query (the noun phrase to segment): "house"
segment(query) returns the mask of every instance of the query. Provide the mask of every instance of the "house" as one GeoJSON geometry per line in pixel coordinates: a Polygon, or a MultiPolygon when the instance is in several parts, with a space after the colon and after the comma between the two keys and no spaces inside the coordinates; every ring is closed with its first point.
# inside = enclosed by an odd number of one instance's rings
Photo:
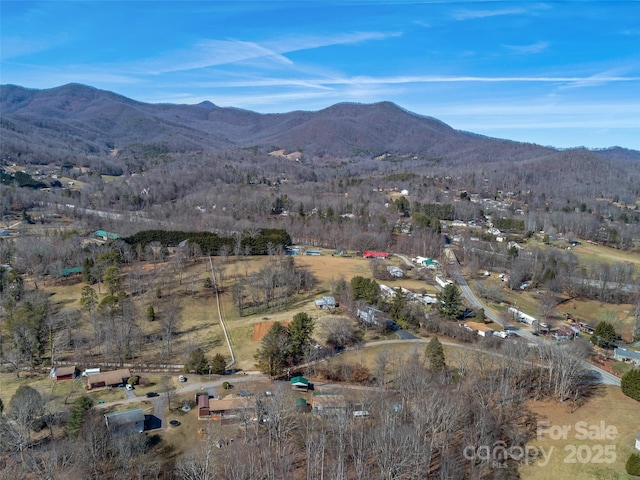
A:
{"type": "Polygon", "coordinates": [[[442,287],[443,288],[444,288],[448,285],[454,283],[449,280],[446,280],[442,275],[438,274],[437,274],[435,278],[436,283],[442,287]]]}
{"type": "Polygon", "coordinates": [[[330,296],[323,296],[322,299],[316,300],[315,302],[316,308],[323,309],[332,309],[336,308],[337,304],[334,297],[330,296]]]}
{"type": "Polygon", "coordinates": [[[104,241],[112,240],[116,240],[120,238],[120,235],[115,233],[109,232],[102,230],[98,230],[92,233],[92,235],[104,241]]]}
{"type": "Polygon", "coordinates": [[[129,435],[135,433],[142,433],[144,430],[145,416],[141,408],[137,408],[128,410],[106,414],[104,415],[107,428],[111,436],[120,436],[129,435]]]}
{"type": "Polygon", "coordinates": [[[490,328],[485,324],[477,322],[468,322],[463,325],[469,330],[477,332],[478,335],[485,337],[490,336],[494,334],[494,330],[490,328]]]}
{"type": "Polygon", "coordinates": [[[298,376],[291,378],[290,383],[293,388],[293,389],[307,391],[309,388],[309,381],[305,378],[301,376],[298,376]]]}
{"type": "Polygon", "coordinates": [[[564,341],[569,340],[573,340],[577,334],[577,333],[573,328],[569,327],[561,327],[553,332],[553,336],[558,340],[564,341]]]}
{"type": "Polygon", "coordinates": [[[404,272],[401,268],[394,266],[389,266],[388,265],[387,270],[393,277],[400,278],[404,277],[404,272]]]}
{"type": "Polygon", "coordinates": [[[539,322],[537,319],[520,311],[514,307],[509,307],[508,312],[512,314],[514,319],[521,323],[525,323],[529,325],[533,325],[539,322]]]}
{"type": "Polygon", "coordinates": [[[592,335],[595,329],[594,327],[588,324],[583,322],[579,322],[578,324],[578,328],[583,332],[587,334],[592,335]]]}
{"type": "Polygon", "coordinates": [[[376,258],[387,259],[389,255],[389,254],[385,252],[373,251],[366,251],[362,254],[364,258],[376,258]]]}
{"type": "Polygon", "coordinates": [[[87,389],[89,390],[102,387],[116,387],[125,385],[131,376],[130,369],[121,369],[119,370],[110,371],[87,376],[87,389]]]}
{"type": "Polygon", "coordinates": [[[622,348],[615,348],[614,351],[613,358],[618,361],[621,361],[634,364],[640,366],[640,352],[629,350],[622,348]]]}
{"type": "Polygon", "coordinates": [[[59,270],[58,274],[63,277],[67,277],[73,275],[77,275],[82,273],[82,267],[70,267],[72,268],[67,268],[59,270]]]}
{"type": "Polygon", "coordinates": [[[342,394],[338,394],[325,392],[315,392],[312,397],[312,411],[314,415],[331,416],[344,416],[347,412],[347,400],[342,394]]]}
{"type": "Polygon", "coordinates": [[[58,381],[71,380],[75,379],[78,375],[78,370],[76,366],[68,366],[64,367],[56,367],[52,369],[52,376],[58,381]]]}
{"type": "MultiPolygon", "coordinates": [[[[210,397],[201,394],[200,397],[206,397],[208,401],[208,415],[207,417],[205,409],[198,408],[198,419],[205,420],[207,419],[221,421],[236,419],[240,413],[248,410],[252,406],[248,398],[232,394],[222,398],[210,397]],[[206,415],[201,416],[201,413],[206,415]]],[[[205,402],[200,400],[199,400],[199,402],[205,402]]]]}

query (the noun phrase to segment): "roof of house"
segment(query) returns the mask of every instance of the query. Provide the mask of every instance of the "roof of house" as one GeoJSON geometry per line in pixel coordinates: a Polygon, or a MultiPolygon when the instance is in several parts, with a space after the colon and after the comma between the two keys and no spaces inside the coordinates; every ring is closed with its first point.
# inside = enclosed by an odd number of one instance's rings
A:
{"type": "Polygon", "coordinates": [[[59,275],[63,276],[67,276],[71,275],[75,273],[82,273],[82,267],[71,267],[73,268],[68,268],[62,269],[59,271],[59,275]]]}
{"type": "Polygon", "coordinates": [[[94,235],[97,236],[112,240],[119,239],[120,235],[116,233],[109,232],[102,230],[98,230],[94,232],[94,235]]]}
{"type": "Polygon", "coordinates": [[[290,384],[295,386],[300,385],[308,386],[309,382],[307,379],[301,376],[297,376],[292,378],[291,377],[290,384]]]}
{"type": "Polygon", "coordinates": [[[87,383],[91,385],[94,384],[104,383],[106,385],[116,385],[122,383],[123,379],[131,377],[130,369],[118,369],[120,370],[109,371],[92,375],[87,377],[87,383]]]}
{"type": "Polygon", "coordinates": [[[312,405],[314,409],[324,409],[347,408],[347,401],[345,397],[341,394],[326,394],[318,395],[314,394],[312,397],[312,405]]]}
{"type": "Polygon", "coordinates": [[[249,407],[249,402],[247,398],[232,394],[220,399],[213,397],[209,399],[209,407],[210,411],[226,411],[240,409],[244,409],[249,407]]]}
{"type": "Polygon", "coordinates": [[[640,352],[629,350],[622,348],[617,348],[615,349],[614,350],[614,356],[623,357],[636,360],[640,360],[640,352]]]}
{"type": "Polygon", "coordinates": [[[73,375],[76,371],[76,366],[67,366],[65,367],[56,367],[55,372],[56,377],[66,376],[69,375],[73,375]]]}
{"type": "Polygon", "coordinates": [[[473,330],[481,331],[486,332],[494,330],[492,329],[485,324],[477,322],[474,322],[470,321],[465,324],[465,325],[473,330]]]}
{"type": "Polygon", "coordinates": [[[336,302],[335,303],[335,298],[331,296],[323,296],[322,299],[316,300],[315,302],[316,306],[325,306],[323,305],[330,306],[335,306],[336,302]]]}
{"type": "Polygon", "coordinates": [[[104,415],[107,420],[107,424],[110,426],[122,425],[127,424],[140,422],[145,420],[144,411],[140,408],[135,408],[133,409],[110,413],[104,415]]]}
{"type": "Polygon", "coordinates": [[[198,408],[208,408],[209,404],[209,397],[206,393],[205,395],[198,395],[197,399],[198,401],[198,408]]]}

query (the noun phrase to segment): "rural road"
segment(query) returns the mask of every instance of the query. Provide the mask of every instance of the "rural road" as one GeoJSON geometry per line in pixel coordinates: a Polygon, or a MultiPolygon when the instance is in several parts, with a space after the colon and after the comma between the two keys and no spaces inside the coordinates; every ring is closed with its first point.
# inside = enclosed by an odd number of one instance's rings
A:
{"type": "MultiPolygon", "coordinates": [[[[459,263],[452,249],[446,249],[446,253],[449,258],[452,272],[452,277],[459,287],[462,294],[471,305],[476,308],[483,308],[486,316],[499,325],[504,325],[504,320],[484,305],[475,295],[464,278],[461,271],[459,263]]],[[[599,377],[602,383],[612,385],[620,386],[621,382],[620,378],[596,366],[585,360],[582,361],[585,368],[596,373],[599,377]]],[[[523,328],[518,328],[517,334],[532,343],[541,344],[545,341],[534,335],[529,331],[523,328]]]]}
{"type": "MultiPolygon", "coordinates": [[[[180,394],[205,390],[221,386],[221,384],[226,381],[233,385],[240,383],[255,381],[268,380],[268,376],[260,374],[249,374],[245,375],[229,375],[215,380],[196,383],[194,382],[172,391],[173,394],[180,394]]],[[[136,396],[134,397],[96,405],[96,408],[104,409],[118,405],[124,405],[151,400],[144,396],[136,396]]],[[[152,399],[154,407],[154,414],[159,418],[165,418],[156,414],[157,402],[162,399],[166,399],[166,394],[160,394],[160,396],[152,399]]]]}

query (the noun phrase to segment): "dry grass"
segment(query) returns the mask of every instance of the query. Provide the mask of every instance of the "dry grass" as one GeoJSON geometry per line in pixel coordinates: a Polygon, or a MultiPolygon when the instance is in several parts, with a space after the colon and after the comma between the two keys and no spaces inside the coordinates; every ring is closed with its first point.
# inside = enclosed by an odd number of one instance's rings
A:
{"type": "Polygon", "coordinates": [[[601,386],[597,395],[576,411],[572,413],[569,405],[552,402],[532,402],[530,406],[538,415],[540,421],[547,421],[551,425],[568,426],[572,429],[567,432],[566,439],[560,438],[555,440],[548,435],[543,435],[542,440],[534,439],[529,445],[544,448],[547,453],[553,448],[547,465],[541,465],[542,460],[522,467],[520,471],[524,480],[546,480],[551,478],[560,480],[589,479],[615,479],[624,480],[633,478],[624,472],[624,466],[628,456],[632,453],[636,435],[640,432],[640,403],[623,395],[618,387],[601,386]],[[585,422],[590,426],[602,426],[601,422],[610,429],[615,428],[615,434],[611,435],[612,439],[604,439],[582,440],[576,437],[576,422],[585,422]],[[595,455],[600,445],[613,445],[612,449],[615,453],[615,461],[611,463],[596,463],[598,459],[595,455]],[[581,448],[582,457],[571,456],[572,452],[570,445],[581,448]],[[584,462],[569,463],[573,458],[584,462]]]}
{"type": "Polygon", "coordinates": [[[632,263],[640,267],[640,254],[633,252],[623,251],[601,245],[594,245],[583,242],[583,244],[572,249],[573,253],[577,255],[581,262],[622,263],[632,263]]]}

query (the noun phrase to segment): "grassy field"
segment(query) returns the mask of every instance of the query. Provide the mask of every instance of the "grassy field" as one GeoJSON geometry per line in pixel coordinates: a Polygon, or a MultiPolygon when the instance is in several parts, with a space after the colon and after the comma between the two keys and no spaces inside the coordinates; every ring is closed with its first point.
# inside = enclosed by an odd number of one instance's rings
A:
{"type": "Polygon", "coordinates": [[[541,459],[524,466],[520,470],[523,480],[547,480],[551,478],[559,480],[590,479],[630,480],[634,478],[624,473],[624,466],[630,454],[634,452],[633,447],[636,435],[640,432],[640,404],[636,401],[624,396],[619,388],[602,386],[589,402],[574,412],[566,405],[553,402],[533,402],[529,405],[538,416],[538,421],[549,422],[549,427],[541,427],[542,438],[531,441],[529,446],[542,447],[547,453],[548,463],[541,459]],[[582,433],[585,429],[591,432],[592,439],[582,439],[582,433]],[[601,447],[606,447],[609,453],[605,456],[601,447]],[[566,433],[562,434],[560,428],[564,428],[566,433]],[[607,464],[605,460],[614,460],[607,464]]]}
{"type": "Polygon", "coordinates": [[[637,266],[640,266],[640,253],[623,251],[601,245],[595,245],[584,242],[582,244],[572,249],[573,253],[577,255],[581,262],[595,262],[593,261],[604,263],[631,263],[637,266]]]}

